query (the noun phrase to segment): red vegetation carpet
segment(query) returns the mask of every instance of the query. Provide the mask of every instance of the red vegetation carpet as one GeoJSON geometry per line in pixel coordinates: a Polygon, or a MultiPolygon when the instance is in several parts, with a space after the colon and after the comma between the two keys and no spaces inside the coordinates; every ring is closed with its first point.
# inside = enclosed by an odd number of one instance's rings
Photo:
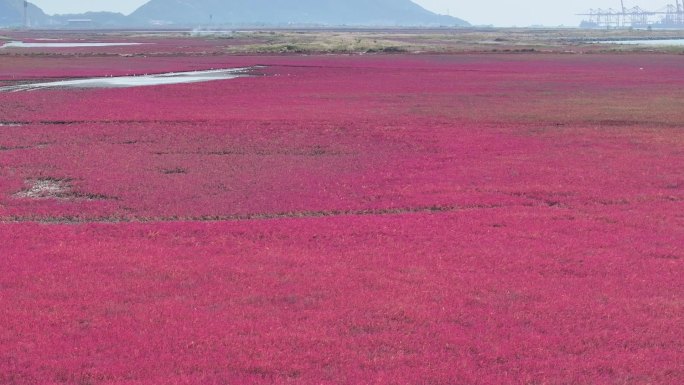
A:
{"type": "Polygon", "coordinates": [[[261,65],[254,77],[198,84],[122,89],[58,90],[0,94],[0,384],[454,384],[684,384],[684,58],[676,55],[482,55],[438,56],[359,56],[283,57],[6,56],[0,64],[0,81],[113,75],[261,65]]]}

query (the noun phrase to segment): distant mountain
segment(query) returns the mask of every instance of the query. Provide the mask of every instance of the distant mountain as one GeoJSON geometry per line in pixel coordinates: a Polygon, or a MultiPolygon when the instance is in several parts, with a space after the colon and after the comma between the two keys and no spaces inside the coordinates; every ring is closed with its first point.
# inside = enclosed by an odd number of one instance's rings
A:
{"type": "Polygon", "coordinates": [[[408,0],[192,0],[151,0],[129,16],[139,23],[150,25],[192,25],[213,23],[217,24],[254,25],[297,25],[402,26],[469,26],[466,21],[453,17],[433,13],[408,0]]]}
{"type": "MultiPolygon", "coordinates": [[[[48,16],[38,7],[29,2],[28,13],[29,25],[33,27],[68,28],[99,28],[172,26],[191,27],[210,24],[219,25],[250,25],[285,26],[290,25],[345,26],[469,26],[467,22],[458,18],[433,13],[408,0],[151,0],[129,16],[118,13],[106,12],[90,12],[83,14],[56,15],[48,16]]],[[[0,26],[23,26],[23,0],[0,0],[0,26]]]]}
{"type": "MultiPolygon", "coordinates": [[[[24,22],[24,0],[0,0],[0,25],[9,26],[22,26],[24,22]]],[[[39,24],[43,24],[47,19],[47,17],[43,11],[38,7],[31,3],[29,3],[27,15],[30,25],[39,24]]]]}
{"type": "Polygon", "coordinates": [[[50,17],[51,23],[54,26],[70,26],[70,20],[78,19],[85,20],[90,20],[90,23],[85,25],[85,27],[94,28],[112,28],[128,26],[132,24],[132,20],[128,17],[120,13],[106,12],[88,12],[81,14],[66,14],[54,15],[50,17]]]}

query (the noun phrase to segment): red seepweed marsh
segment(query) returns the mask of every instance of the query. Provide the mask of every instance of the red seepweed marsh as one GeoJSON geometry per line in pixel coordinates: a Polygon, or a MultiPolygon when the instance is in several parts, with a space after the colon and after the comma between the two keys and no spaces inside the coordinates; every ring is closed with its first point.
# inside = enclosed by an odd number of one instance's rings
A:
{"type": "Polygon", "coordinates": [[[249,77],[133,88],[62,88],[0,94],[0,384],[673,384],[682,383],[684,355],[683,175],[684,70],[682,55],[629,53],[576,55],[552,53],[506,53],[321,55],[221,54],[223,40],[195,37],[135,46],[51,49],[33,54],[3,53],[0,57],[0,87],[83,78],[258,67],[249,77]]]}

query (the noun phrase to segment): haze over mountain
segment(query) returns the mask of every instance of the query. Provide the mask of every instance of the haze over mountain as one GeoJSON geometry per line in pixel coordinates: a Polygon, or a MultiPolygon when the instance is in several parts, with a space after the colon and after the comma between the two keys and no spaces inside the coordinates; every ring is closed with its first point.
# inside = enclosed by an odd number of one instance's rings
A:
{"type": "MultiPolygon", "coordinates": [[[[24,0],[0,0],[0,25],[23,25],[24,12],[23,8],[24,0]]],[[[30,3],[29,2],[28,11],[28,17],[29,21],[42,24],[48,19],[47,15],[38,7],[30,3]]]]}
{"type": "MultiPolygon", "coordinates": [[[[66,24],[68,19],[82,18],[93,19],[93,27],[102,26],[110,27],[119,26],[192,26],[212,24],[217,25],[271,25],[384,26],[469,26],[467,22],[462,19],[430,12],[410,0],[192,0],[151,0],[139,8],[129,16],[116,13],[103,12],[72,15],[60,15],[48,16],[37,6],[30,4],[29,17],[33,26],[57,25],[66,24]]],[[[23,0],[0,0],[0,26],[22,25],[23,20],[23,0]]]]}
{"type": "Polygon", "coordinates": [[[220,24],[312,24],[335,25],[377,25],[381,26],[398,25],[433,25],[466,26],[467,22],[450,16],[438,15],[423,8],[409,0],[197,0],[190,2],[182,0],[151,0],[134,12],[131,16],[141,22],[157,22],[175,24],[193,24],[210,22],[220,24]]]}

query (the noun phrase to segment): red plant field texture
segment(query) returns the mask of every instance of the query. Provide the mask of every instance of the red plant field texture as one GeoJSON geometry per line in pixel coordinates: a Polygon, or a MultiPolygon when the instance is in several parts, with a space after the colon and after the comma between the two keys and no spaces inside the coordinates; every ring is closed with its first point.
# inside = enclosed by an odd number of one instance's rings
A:
{"type": "MultiPolygon", "coordinates": [[[[654,384],[684,384],[684,57],[676,55],[485,55],[247,56],[5,55],[0,57],[0,86],[43,80],[227,68],[252,68],[249,77],[200,83],[128,88],[58,89],[0,93],[0,384],[145,384],[654,384]]],[[[117,47],[115,52],[139,52],[137,47],[117,47]]],[[[187,38],[189,48],[202,45],[187,38]]]]}

